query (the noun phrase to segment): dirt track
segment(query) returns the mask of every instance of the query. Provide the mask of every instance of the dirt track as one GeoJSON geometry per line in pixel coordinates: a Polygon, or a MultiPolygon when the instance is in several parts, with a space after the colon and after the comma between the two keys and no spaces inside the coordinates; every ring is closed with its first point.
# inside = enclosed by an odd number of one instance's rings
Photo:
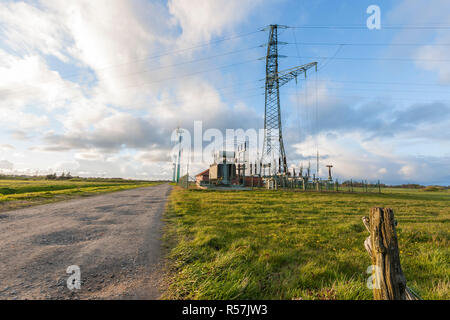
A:
{"type": "Polygon", "coordinates": [[[156,299],[160,296],[161,272],[161,217],[165,207],[165,203],[171,187],[166,184],[56,203],[0,213],[0,299],[156,299]],[[72,291],[67,288],[66,282],[70,275],[65,272],[69,265],[78,265],[81,270],[81,289],[72,291]]]}

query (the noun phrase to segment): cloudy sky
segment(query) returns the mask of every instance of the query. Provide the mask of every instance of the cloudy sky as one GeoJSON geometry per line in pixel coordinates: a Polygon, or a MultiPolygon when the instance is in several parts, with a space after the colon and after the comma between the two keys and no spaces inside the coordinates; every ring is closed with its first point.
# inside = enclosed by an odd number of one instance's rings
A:
{"type": "MultiPolygon", "coordinates": [[[[157,1],[70,0],[0,1],[0,172],[26,174],[69,171],[74,175],[158,179],[172,178],[171,133],[178,126],[191,130],[195,121],[203,121],[203,129],[263,128],[264,96],[264,56],[268,33],[260,30],[268,24],[280,24],[292,27],[280,31],[279,40],[287,43],[280,48],[280,70],[312,61],[319,62],[319,72],[281,88],[282,113],[289,165],[300,166],[319,149],[322,167],[331,162],[338,178],[377,180],[388,183],[450,184],[450,0],[365,1],[343,0],[290,1],[286,0],[179,0],[157,1]],[[381,7],[381,30],[366,29],[367,7],[375,3],[381,7]]],[[[191,163],[191,172],[196,173],[206,167],[208,163],[191,163]]]]}

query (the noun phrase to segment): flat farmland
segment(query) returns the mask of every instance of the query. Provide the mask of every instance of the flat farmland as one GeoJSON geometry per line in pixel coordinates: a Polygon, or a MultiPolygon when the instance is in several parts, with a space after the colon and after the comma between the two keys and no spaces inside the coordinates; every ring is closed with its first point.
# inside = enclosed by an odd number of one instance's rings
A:
{"type": "Polygon", "coordinates": [[[25,180],[14,179],[8,180],[4,179],[0,179],[0,211],[6,211],[38,204],[42,204],[71,199],[78,197],[87,196],[104,193],[151,186],[158,184],[158,182],[123,180],[119,179],[115,180],[111,179],[83,179],[55,180],[31,179],[25,180]]]}
{"type": "Polygon", "coordinates": [[[365,272],[372,263],[362,243],[368,235],[361,218],[368,214],[371,207],[392,207],[398,224],[397,231],[402,266],[408,285],[425,299],[450,299],[450,254],[449,250],[450,194],[447,190],[428,192],[420,190],[385,188],[382,193],[331,193],[257,190],[249,191],[212,191],[175,188],[170,197],[165,217],[165,243],[167,247],[170,270],[169,288],[164,297],[169,299],[373,299],[373,293],[367,286],[367,280],[370,275],[365,272]]]}

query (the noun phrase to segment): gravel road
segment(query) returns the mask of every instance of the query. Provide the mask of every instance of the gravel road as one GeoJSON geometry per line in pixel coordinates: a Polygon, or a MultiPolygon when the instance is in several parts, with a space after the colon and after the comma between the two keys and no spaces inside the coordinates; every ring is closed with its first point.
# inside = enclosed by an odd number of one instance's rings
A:
{"type": "Polygon", "coordinates": [[[0,299],[157,299],[160,294],[160,287],[162,283],[161,264],[161,219],[171,187],[167,184],[123,191],[0,213],[0,299]],[[72,265],[79,265],[81,273],[81,289],[69,290],[66,283],[70,275],[65,270],[72,265]]]}

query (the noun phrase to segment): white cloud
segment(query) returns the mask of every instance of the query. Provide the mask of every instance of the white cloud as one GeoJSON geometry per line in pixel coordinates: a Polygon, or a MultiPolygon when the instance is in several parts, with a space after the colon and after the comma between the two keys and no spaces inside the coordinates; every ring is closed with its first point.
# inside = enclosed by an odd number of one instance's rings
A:
{"type": "MultiPolygon", "coordinates": [[[[350,133],[340,133],[336,139],[328,140],[325,134],[319,135],[318,142],[321,157],[320,164],[321,177],[327,173],[325,165],[333,164],[333,175],[341,181],[346,179],[365,180],[376,182],[379,178],[382,183],[392,184],[405,182],[432,183],[445,184],[449,177],[444,174],[450,171],[450,162],[448,157],[427,157],[404,154],[399,153],[395,151],[395,145],[388,141],[379,140],[365,141],[362,135],[354,132],[350,133]]],[[[311,168],[315,173],[315,144],[309,138],[303,142],[295,145],[297,156],[292,155],[292,159],[297,159],[293,164],[298,168],[302,162],[304,169],[308,164],[308,159],[311,159],[311,168]]]]}
{"type": "Polygon", "coordinates": [[[10,110],[6,109],[2,111],[2,117],[0,117],[0,126],[14,130],[18,128],[25,130],[33,131],[38,130],[49,125],[49,118],[45,115],[36,115],[31,113],[20,111],[10,110]]]}
{"type": "Polygon", "coordinates": [[[141,162],[146,164],[150,163],[151,164],[157,162],[167,162],[171,161],[170,150],[164,149],[156,149],[155,147],[155,149],[147,151],[140,152],[136,155],[135,159],[141,162]]]}
{"type": "MultiPolygon", "coordinates": [[[[426,70],[434,71],[438,74],[440,82],[444,84],[450,84],[450,63],[448,62],[450,59],[450,52],[447,47],[429,45],[420,47],[415,54],[415,58],[417,59],[416,64],[423,69],[426,70]]],[[[450,35],[446,37],[444,36],[439,36],[436,43],[450,43],[450,35]]],[[[450,20],[450,14],[449,17],[450,20]]]]}
{"type": "Polygon", "coordinates": [[[0,160],[0,169],[12,170],[14,166],[10,161],[6,160],[0,160]]]}
{"type": "Polygon", "coordinates": [[[405,177],[405,178],[409,178],[409,179],[413,178],[414,173],[416,172],[417,168],[414,167],[416,166],[410,165],[405,165],[400,168],[399,173],[405,177]]]}
{"type": "Polygon", "coordinates": [[[53,55],[66,62],[68,57],[64,54],[66,43],[66,35],[67,31],[61,19],[50,10],[43,10],[30,4],[21,1],[19,2],[6,2],[0,3],[0,19],[3,31],[3,42],[11,49],[21,55],[35,54],[37,52],[47,55],[53,55]]]}
{"type": "MultiPolygon", "coordinates": [[[[414,49],[411,54],[416,61],[416,65],[423,69],[436,72],[441,82],[446,84],[450,84],[450,63],[437,60],[450,60],[450,53],[447,46],[439,46],[439,44],[448,44],[450,41],[450,31],[447,29],[432,28],[426,29],[421,29],[400,31],[396,37],[401,43],[418,43],[423,40],[429,44],[414,49]]],[[[387,14],[387,23],[420,26],[438,27],[443,25],[447,26],[450,19],[450,2],[447,0],[431,0],[427,1],[417,0],[404,0],[397,3],[393,10],[387,14]]]]}
{"type": "MultiPolygon", "coordinates": [[[[86,132],[92,141],[97,135],[103,142],[117,138],[119,145],[127,133],[141,126],[134,127],[122,114],[122,119],[106,104],[113,104],[125,110],[140,108],[149,109],[149,117],[142,113],[147,120],[155,124],[151,126],[157,131],[157,124],[163,128],[175,127],[180,113],[187,114],[191,120],[205,119],[214,126],[222,118],[230,118],[234,111],[224,104],[214,87],[199,78],[181,82],[173,81],[171,87],[159,82],[177,73],[176,68],[165,68],[155,72],[159,60],[148,58],[162,49],[172,49],[179,42],[170,40],[166,35],[174,26],[169,17],[182,21],[182,33],[178,39],[186,39],[185,35],[198,36],[219,34],[231,25],[243,19],[251,3],[247,2],[243,5],[235,1],[225,3],[199,2],[189,4],[192,12],[197,12],[196,17],[188,16],[186,3],[174,1],[166,9],[160,5],[141,1],[81,1],[66,3],[53,0],[45,0],[34,6],[30,4],[5,4],[4,8],[8,15],[2,22],[9,48],[20,49],[23,56],[16,56],[0,50],[0,66],[2,73],[8,75],[0,80],[0,92],[3,98],[0,106],[10,109],[7,120],[12,123],[21,117],[18,129],[29,130],[34,122],[37,127],[49,124],[46,116],[34,116],[19,110],[32,103],[49,111],[62,107],[68,111],[56,113],[53,118],[63,125],[66,132],[62,135],[78,141],[86,132]],[[62,79],[58,72],[50,70],[42,55],[53,55],[80,68],[78,72],[85,73],[88,66],[96,78],[93,88],[77,82],[77,74],[68,81],[62,79]],[[166,96],[163,91],[164,101],[154,98],[160,93],[159,88],[168,88],[166,96]],[[194,20],[201,16],[202,21],[200,30],[194,20]],[[175,84],[177,91],[176,99],[171,97],[175,84]],[[155,17],[150,22],[141,12],[155,17]],[[122,130],[121,119],[130,126],[122,130]],[[239,14],[232,13],[240,6],[239,14]],[[219,13],[220,21],[213,16],[219,13]],[[172,102],[172,106],[166,107],[168,101],[172,102]],[[34,32],[38,24],[38,31],[34,32]]],[[[165,63],[176,61],[165,55],[165,63]]],[[[252,112],[237,107],[236,112],[252,112]]],[[[125,139],[125,144],[131,145],[130,139],[125,139]]]]}
{"type": "Polygon", "coordinates": [[[0,101],[0,109],[19,110],[30,104],[48,111],[58,108],[67,106],[65,100],[76,98],[79,93],[79,85],[68,81],[63,80],[57,72],[51,71],[42,57],[37,55],[28,55],[20,57],[9,54],[0,49],[0,73],[2,76],[0,79],[0,95],[2,98],[0,101]]]}
{"type": "Polygon", "coordinates": [[[16,149],[15,148],[15,147],[9,144],[1,144],[0,146],[0,150],[4,150],[2,151],[6,150],[8,151],[16,149]]]}
{"type": "Polygon", "coordinates": [[[229,31],[233,30],[234,25],[250,15],[261,2],[260,0],[216,0],[212,1],[206,0],[192,0],[188,1],[180,0],[169,0],[168,5],[169,10],[173,17],[175,22],[179,24],[182,30],[182,35],[179,41],[184,44],[186,43],[198,43],[204,41],[208,41],[215,35],[222,35],[225,31],[229,31]]]}
{"type": "Polygon", "coordinates": [[[135,104],[136,100],[143,102],[142,95],[145,99],[145,90],[139,87],[137,92],[132,87],[149,81],[149,75],[141,72],[146,66],[145,59],[149,57],[153,50],[157,40],[157,35],[152,28],[147,28],[145,24],[137,15],[138,6],[128,1],[117,1],[99,0],[97,1],[78,1],[67,4],[60,1],[45,1],[47,5],[55,10],[64,21],[70,36],[73,40],[73,44],[69,50],[73,58],[77,59],[80,63],[91,68],[97,77],[98,83],[94,91],[104,103],[112,103],[125,106],[135,104]]]}

